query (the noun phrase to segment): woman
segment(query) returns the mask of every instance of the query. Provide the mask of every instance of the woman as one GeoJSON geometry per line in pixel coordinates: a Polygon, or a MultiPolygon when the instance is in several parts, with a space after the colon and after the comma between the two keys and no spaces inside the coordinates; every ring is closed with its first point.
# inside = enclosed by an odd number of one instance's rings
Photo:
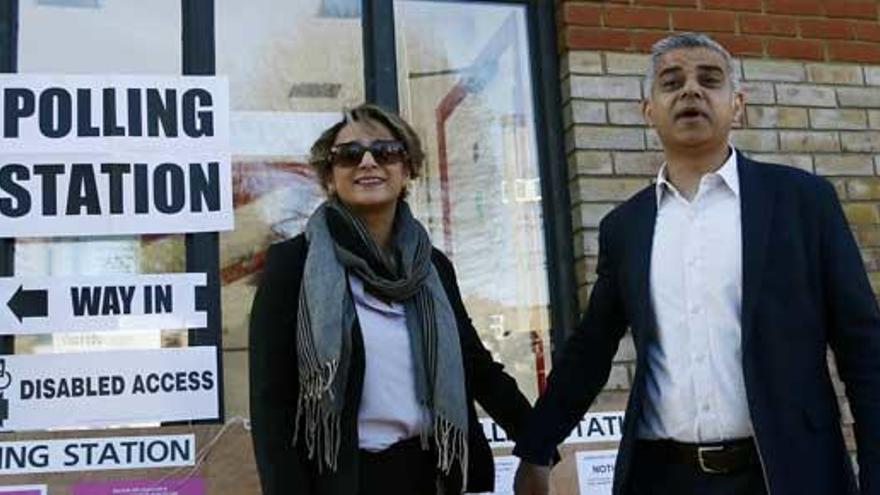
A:
{"type": "Polygon", "coordinates": [[[344,119],[324,132],[312,147],[310,161],[329,197],[309,219],[304,234],[270,247],[251,314],[250,349],[252,436],[264,494],[414,495],[493,491],[494,475],[492,455],[475,413],[474,399],[515,439],[531,408],[515,383],[482,345],[463,305],[451,262],[430,244],[426,230],[413,217],[405,200],[408,182],[420,172],[424,154],[414,130],[399,117],[367,103],[347,112],[344,119]]]}

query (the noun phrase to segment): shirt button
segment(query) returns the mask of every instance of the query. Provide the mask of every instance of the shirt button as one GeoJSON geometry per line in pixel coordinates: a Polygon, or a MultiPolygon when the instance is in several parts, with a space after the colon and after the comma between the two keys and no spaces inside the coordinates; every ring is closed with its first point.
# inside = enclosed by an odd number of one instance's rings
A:
{"type": "Polygon", "coordinates": [[[701,410],[704,412],[708,412],[710,409],[710,405],[708,404],[704,404],[701,406],[701,410]]]}
{"type": "Polygon", "coordinates": [[[705,361],[705,356],[704,354],[700,354],[696,356],[696,362],[701,364],[702,363],[705,361]]]}
{"type": "Polygon", "coordinates": [[[699,307],[697,306],[691,306],[690,311],[691,314],[695,315],[699,313],[699,307]]]}

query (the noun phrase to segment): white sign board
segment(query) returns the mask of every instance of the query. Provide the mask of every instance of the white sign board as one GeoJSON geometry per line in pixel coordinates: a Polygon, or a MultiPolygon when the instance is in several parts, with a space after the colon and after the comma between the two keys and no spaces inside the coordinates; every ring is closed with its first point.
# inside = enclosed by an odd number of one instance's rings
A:
{"type": "Polygon", "coordinates": [[[576,466],[578,477],[579,495],[612,495],[614,471],[617,454],[617,450],[601,450],[597,451],[576,451],[576,466]]]}
{"type": "Polygon", "coordinates": [[[193,465],[196,453],[196,444],[194,434],[186,435],[90,438],[78,438],[5,442],[0,442],[0,475],[124,469],[161,468],[193,465]]]}
{"type": "Polygon", "coordinates": [[[216,347],[191,347],[128,351],[57,354],[11,355],[0,357],[0,412],[6,413],[0,422],[0,431],[34,430],[67,427],[98,427],[153,422],[218,419],[216,347]]]}
{"type": "Polygon", "coordinates": [[[10,485],[8,486],[0,486],[0,495],[47,495],[47,485],[10,485]]]}
{"type": "Polygon", "coordinates": [[[180,150],[184,155],[190,151],[229,151],[229,97],[228,80],[221,76],[163,76],[32,74],[2,74],[0,78],[0,96],[4,116],[0,123],[0,148],[5,153],[56,153],[108,151],[164,151],[170,149],[180,150]]]}
{"type": "Polygon", "coordinates": [[[206,312],[197,310],[196,288],[206,286],[206,275],[202,273],[171,273],[167,274],[148,274],[30,278],[0,278],[0,334],[25,334],[59,332],[201,328],[207,325],[206,312]]]}
{"type": "Polygon", "coordinates": [[[233,215],[229,141],[229,101],[227,80],[214,77],[173,77],[0,75],[0,100],[4,113],[0,126],[0,218],[5,236],[71,236],[176,233],[232,230],[233,215]]]}
{"type": "MultiPolygon", "coordinates": [[[[579,443],[615,442],[621,440],[624,415],[623,411],[587,413],[575,427],[563,443],[568,444],[579,443]]],[[[479,418],[484,433],[492,448],[513,447],[514,443],[507,436],[503,429],[490,418],[483,417],[479,418]]]]}
{"type": "Polygon", "coordinates": [[[229,154],[207,155],[203,153],[151,154],[120,153],[96,153],[89,155],[18,155],[0,154],[0,221],[6,236],[74,236],[178,233],[229,230],[233,228],[232,184],[229,154]]]}

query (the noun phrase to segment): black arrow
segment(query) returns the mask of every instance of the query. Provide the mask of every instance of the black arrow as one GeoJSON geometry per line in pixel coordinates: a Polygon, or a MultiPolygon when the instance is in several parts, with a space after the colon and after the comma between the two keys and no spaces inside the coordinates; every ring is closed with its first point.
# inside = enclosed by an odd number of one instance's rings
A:
{"type": "Polygon", "coordinates": [[[21,285],[8,302],[8,306],[18,319],[20,323],[24,317],[44,317],[48,316],[48,290],[24,290],[21,285]]]}

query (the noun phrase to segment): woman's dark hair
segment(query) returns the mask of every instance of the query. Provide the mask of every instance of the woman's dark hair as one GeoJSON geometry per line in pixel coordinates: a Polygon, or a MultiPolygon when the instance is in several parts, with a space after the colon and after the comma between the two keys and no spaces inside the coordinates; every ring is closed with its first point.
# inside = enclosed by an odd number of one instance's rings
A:
{"type": "Polygon", "coordinates": [[[411,126],[398,115],[373,104],[365,103],[348,110],[344,111],[342,120],[333,125],[322,133],[312,146],[310,151],[309,164],[316,171],[322,188],[326,190],[328,180],[332,172],[331,150],[338,134],[345,125],[352,122],[373,123],[378,123],[386,127],[394,137],[403,143],[407,152],[407,158],[405,164],[409,170],[411,178],[417,178],[420,174],[424,159],[424,154],[419,137],[411,126]]]}

